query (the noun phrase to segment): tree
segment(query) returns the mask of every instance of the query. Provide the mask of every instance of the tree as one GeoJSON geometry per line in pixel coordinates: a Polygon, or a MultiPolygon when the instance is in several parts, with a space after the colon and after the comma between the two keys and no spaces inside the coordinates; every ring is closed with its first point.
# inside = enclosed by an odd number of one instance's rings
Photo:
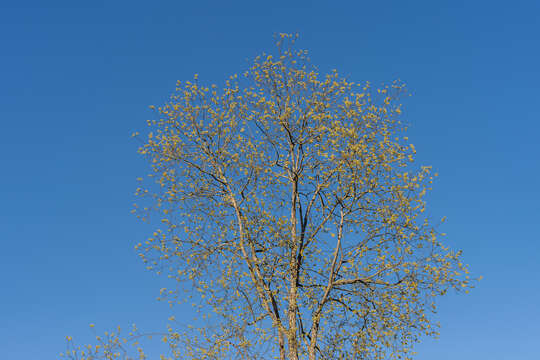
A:
{"type": "Polygon", "coordinates": [[[140,150],[151,162],[153,183],[137,192],[152,202],[141,214],[161,213],[163,225],[149,240],[136,246],[148,266],[177,280],[180,288],[165,292],[172,303],[183,298],[184,290],[193,290],[206,324],[186,338],[170,331],[168,340],[171,344],[185,341],[179,358],[210,359],[360,359],[409,358],[411,346],[423,335],[436,335],[436,329],[429,315],[435,308],[434,299],[450,290],[471,287],[466,267],[459,261],[460,252],[451,251],[440,243],[439,236],[425,214],[425,195],[433,180],[429,167],[416,167],[413,162],[415,148],[402,133],[407,129],[400,120],[401,108],[399,99],[406,89],[399,81],[375,90],[369,83],[359,85],[340,77],[336,71],[322,77],[308,59],[306,51],[296,49],[294,36],[279,35],[276,55],[260,55],[242,77],[232,76],[221,90],[216,86],[205,87],[197,80],[180,84],[167,103],[155,109],[159,118],[149,122],[152,129],[140,150]]]}

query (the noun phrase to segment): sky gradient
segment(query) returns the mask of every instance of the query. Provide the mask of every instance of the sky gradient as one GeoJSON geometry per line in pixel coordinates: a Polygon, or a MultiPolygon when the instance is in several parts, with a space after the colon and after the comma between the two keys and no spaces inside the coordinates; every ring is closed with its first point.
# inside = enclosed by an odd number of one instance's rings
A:
{"type": "Polygon", "coordinates": [[[537,359],[540,328],[539,246],[540,184],[539,138],[540,92],[539,1],[453,1],[294,1],[257,2],[253,1],[93,1],[3,2],[0,6],[0,30],[3,35],[0,50],[0,241],[0,358],[8,360],[55,359],[65,348],[65,335],[73,336],[79,343],[93,342],[89,324],[94,323],[98,332],[135,323],[145,331],[163,330],[168,315],[187,316],[189,308],[170,309],[155,299],[167,281],[147,271],[132,247],[154,231],[129,213],[135,200],[136,178],[149,172],[145,160],[137,154],[138,143],[129,136],[135,131],[146,132],[146,120],[154,116],[147,106],[162,104],[174,89],[177,80],[189,80],[198,72],[201,82],[222,84],[228,75],[244,71],[253,57],[273,47],[273,34],[280,32],[300,33],[299,46],[309,50],[312,61],[324,72],[334,68],[353,81],[389,82],[398,78],[405,82],[413,96],[405,101],[404,119],[411,124],[409,138],[416,148],[418,164],[432,165],[439,174],[427,207],[434,218],[448,217],[442,230],[447,233],[446,244],[462,251],[473,275],[485,277],[470,294],[450,295],[440,300],[438,319],[442,324],[440,340],[428,339],[416,347],[418,360],[537,359]]]}

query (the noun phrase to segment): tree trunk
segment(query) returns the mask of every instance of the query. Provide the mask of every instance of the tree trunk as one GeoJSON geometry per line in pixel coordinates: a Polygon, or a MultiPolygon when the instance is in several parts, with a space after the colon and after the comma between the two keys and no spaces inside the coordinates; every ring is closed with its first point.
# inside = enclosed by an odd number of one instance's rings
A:
{"type": "Polygon", "coordinates": [[[289,360],[298,360],[298,352],[297,309],[297,297],[298,271],[297,254],[298,250],[297,231],[297,213],[298,191],[298,179],[295,168],[291,174],[292,185],[290,223],[291,227],[291,244],[289,269],[290,273],[290,285],[288,297],[288,314],[289,330],[288,334],[289,356],[289,360]]]}

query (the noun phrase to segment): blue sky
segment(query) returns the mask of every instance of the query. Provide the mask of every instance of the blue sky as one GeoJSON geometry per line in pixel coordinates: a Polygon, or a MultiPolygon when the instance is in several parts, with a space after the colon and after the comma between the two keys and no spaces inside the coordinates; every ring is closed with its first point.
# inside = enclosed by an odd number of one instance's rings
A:
{"type": "MultiPolygon", "coordinates": [[[[145,130],[145,121],[153,116],[147,106],[162,103],[173,90],[176,80],[186,80],[198,73],[202,81],[221,83],[228,75],[245,70],[249,59],[273,46],[274,32],[299,32],[300,46],[309,50],[314,63],[324,70],[335,68],[355,81],[388,82],[400,77],[414,95],[406,101],[405,118],[411,125],[409,136],[418,151],[418,162],[434,166],[439,175],[428,206],[435,219],[446,215],[447,244],[462,251],[473,274],[485,277],[469,295],[449,295],[440,302],[441,339],[427,340],[417,347],[417,360],[474,359],[537,359],[540,329],[539,250],[540,181],[539,140],[540,91],[539,1],[451,1],[315,1],[311,2],[199,1],[93,1],[3,2],[0,6],[0,30],[3,35],[0,48],[0,241],[0,358],[9,360],[54,359],[64,348],[66,334],[83,343],[93,339],[88,325],[95,322],[98,332],[136,322],[142,330],[162,330],[171,311],[155,299],[166,280],[146,271],[133,250],[134,244],[146,238],[153,229],[130,214],[137,177],[147,174],[146,162],[136,154],[137,144],[129,134],[145,130]]],[[[179,308],[173,311],[178,317],[187,316],[187,309],[179,308]]]]}

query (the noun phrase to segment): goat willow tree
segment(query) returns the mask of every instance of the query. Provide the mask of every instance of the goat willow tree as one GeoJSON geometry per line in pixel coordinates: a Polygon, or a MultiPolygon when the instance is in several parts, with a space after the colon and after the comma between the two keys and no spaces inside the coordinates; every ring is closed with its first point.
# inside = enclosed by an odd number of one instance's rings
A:
{"type": "MultiPolygon", "coordinates": [[[[293,36],[279,35],[277,54],[258,57],[243,77],[232,76],[221,91],[217,86],[204,87],[196,80],[180,85],[165,105],[156,109],[160,118],[149,123],[152,129],[140,152],[151,160],[152,175],[158,185],[137,191],[153,200],[153,210],[162,214],[164,226],[145,243],[138,245],[144,260],[153,268],[167,273],[202,299],[202,311],[210,314],[205,327],[185,338],[171,331],[168,342],[186,341],[186,345],[174,347],[173,357],[203,359],[390,359],[409,358],[411,346],[420,336],[437,334],[428,314],[435,310],[434,298],[452,288],[458,289],[470,287],[466,267],[459,261],[459,254],[444,247],[424,214],[424,197],[432,181],[429,167],[413,168],[414,146],[407,143],[400,120],[399,96],[405,91],[400,82],[374,90],[369,83],[358,85],[340,77],[336,71],[322,77],[307,59],[306,52],[295,48],[293,36]]],[[[169,293],[169,297],[182,296],[181,290],[169,293]]]]}

